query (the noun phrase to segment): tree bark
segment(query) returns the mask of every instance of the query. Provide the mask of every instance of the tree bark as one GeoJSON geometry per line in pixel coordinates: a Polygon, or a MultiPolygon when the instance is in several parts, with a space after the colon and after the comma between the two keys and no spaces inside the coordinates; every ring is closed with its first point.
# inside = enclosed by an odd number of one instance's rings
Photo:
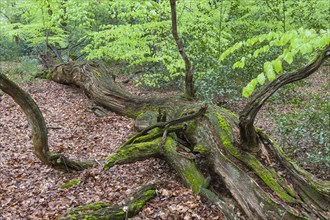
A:
{"type": "Polygon", "coordinates": [[[74,64],[72,61],[63,65],[58,65],[53,68],[49,77],[56,82],[64,84],[69,84],[76,85],[82,88],[85,92],[95,103],[121,115],[125,115],[132,118],[136,118],[139,113],[148,109],[157,107],[159,105],[168,101],[168,98],[161,99],[154,97],[147,98],[134,95],[127,92],[118,85],[117,85],[109,72],[98,65],[94,63],[86,64],[74,64]]]}

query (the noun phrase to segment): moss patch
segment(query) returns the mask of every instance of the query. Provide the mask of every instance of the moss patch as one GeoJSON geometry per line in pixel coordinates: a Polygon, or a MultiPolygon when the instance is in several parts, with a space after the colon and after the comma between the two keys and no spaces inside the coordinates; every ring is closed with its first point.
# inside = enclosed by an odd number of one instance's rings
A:
{"type": "Polygon", "coordinates": [[[107,170],[116,164],[119,164],[133,162],[137,161],[139,159],[145,159],[150,157],[159,155],[160,153],[159,146],[161,139],[159,138],[156,139],[150,142],[146,142],[138,143],[131,145],[127,145],[123,147],[122,147],[115,153],[109,156],[107,160],[107,164],[104,166],[104,170],[107,170]]]}
{"type": "Polygon", "coordinates": [[[157,195],[156,190],[152,189],[150,189],[143,193],[143,195],[135,201],[131,201],[129,205],[129,212],[136,213],[140,212],[145,205],[149,200],[153,198],[157,195]]]}
{"type": "Polygon", "coordinates": [[[199,144],[198,145],[194,147],[193,152],[199,153],[204,155],[208,153],[208,151],[203,145],[199,144]]]}
{"type": "Polygon", "coordinates": [[[222,130],[221,134],[220,132],[220,137],[223,144],[225,148],[230,154],[239,159],[241,157],[240,153],[235,147],[232,143],[231,136],[232,136],[232,132],[229,125],[224,119],[221,114],[217,113],[217,117],[219,125],[222,130]]]}
{"type": "Polygon", "coordinates": [[[177,145],[176,141],[172,138],[168,137],[165,144],[166,151],[168,159],[167,159],[182,178],[188,186],[190,186],[193,192],[193,193],[197,194],[200,192],[200,188],[204,186],[206,181],[202,174],[199,171],[196,166],[195,162],[190,159],[181,156],[176,150],[176,145],[177,145]]]}
{"type": "Polygon", "coordinates": [[[90,203],[86,205],[75,208],[70,211],[71,212],[85,211],[88,210],[98,210],[102,208],[111,206],[111,204],[103,202],[96,202],[94,203],[90,203]]]}
{"type": "Polygon", "coordinates": [[[252,155],[248,154],[246,154],[242,156],[242,158],[243,162],[253,169],[253,170],[263,181],[266,185],[270,188],[284,201],[291,203],[298,203],[298,201],[289,195],[280,185],[273,177],[272,173],[262,165],[260,161],[252,155]]]}
{"type": "MultiPolygon", "coordinates": [[[[216,128],[217,132],[220,137],[224,147],[227,152],[244,163],[254,171],[256,175],[260,177],[267,186],[271,189],[284,201],[291,203],[298,203],[298,200],[294,199],[291,195],[295,194],[285,183],[280,181],[279,177],[271,172],[265,167],[262,164],[257,158],[252,155],[245,153],[241,153],[233,144],[232,137],[233,137],[231,128],[220,113],[215,113],[220,128],[216,128]],[[279,184],[280,183],[284,184],[285,189],[279,184]]],[[[211,116],[210,120],[216,120],[211,116]]]]}
{"type": "Polygon", "coordinates": [[[81,182],[79,179],[74,179],[70,180],[70,181],[59,186],[59,188],[71,188],[72,186],[77,185],[81,182]]]}

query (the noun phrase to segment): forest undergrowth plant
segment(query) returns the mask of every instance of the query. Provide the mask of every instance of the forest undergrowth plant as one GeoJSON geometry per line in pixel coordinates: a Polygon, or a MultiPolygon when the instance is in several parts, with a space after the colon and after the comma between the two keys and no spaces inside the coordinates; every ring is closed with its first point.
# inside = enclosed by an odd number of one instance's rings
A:
{"type": "Polygon", "coordinates": [[[7,74],[9,78],[13,79],[16,82],[24,82],[33,80],[38,73],[40,73],[41,69],[40,68],[39,61],[34,58],[28,56],[24,56],[19,58],[17,62],[7,61],[6,62],[2,62],[1,67],[2,65],[3,72],[7,74]]]}
{"type": "Polygon", "coordinates": [[[306,169],[311,171],[313,173],[319,173],[318,177],[329,179],[330,173],[329,174],[330,154],[330,138],[329,124],[330,118],[330,109],[329,100],[318,96],[308,99],[305,96],[305,101],[299,103],[300,109],[296,106],[291,112],[278,115],[279,116],[274,115],[277,124],[276,129],[277,136],[279,137],[278,141],[286,153],[299,164],[306,169]],[[322,173],[318,172],[321,170],[325,171],[322,173]]]}

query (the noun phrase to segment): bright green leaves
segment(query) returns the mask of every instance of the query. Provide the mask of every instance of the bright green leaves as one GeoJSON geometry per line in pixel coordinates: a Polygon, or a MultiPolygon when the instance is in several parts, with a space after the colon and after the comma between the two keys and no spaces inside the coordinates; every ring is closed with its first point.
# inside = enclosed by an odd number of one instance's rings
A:
{"type": "Polygon", "coordinates": [[[264,70],[267,77],[269,81],[271,81],[275,79],[276,77],[273,67],[273,64],[271,62],[267,62],[265,63],[264,64],[264,70]]]}
{"type": "Polygon", "coordinates": [[[293,61],[294,53],[290,51],[286,52],[288,53],[283,54],[284,58],[283,59],[289,64],[291,64],[293,61]]]}
{"type": "Polygon", "coordinates": [[[247,58],[243,57],[242,56],[241,60],[235,63],[232,68],[234,69],[237,68],[243,68],[245,65],[245,59],[247,58]]]}
{"type": "Polygon", "coordinates": [[[294,31],[288,31],[290,32],[283,33],[279,41],[278,42],[278,46],[283,46],[290,42],[293,38],[294,40],[297,35],[297,31],[293,30],[294,31]]]}
{"type": "MultiPolygon", "coordinates": [[[[232,69],[248,67],[254,69],[246,63],[255,65],[259,59],[265,59],[265,57],[273,57],[273,60],[263,61],[263,72],[249,82],[246,87],[243,88],[242,95],[245,97],[249,97],[253,92],[258,84],[264,85],[267,80],[270,82],[276,79],[276,77],[284,71],[283,62],[284,60],[289,66],[284,64],[284,66],[292,71],[292,67],[290,67],[295,61],[302,62],[313,59],[314,55],[313,53],[323,49],[325,46],[330,45],[330,30],[322,30],[318,33],[312,29],[307,29],[299,28],[301,29],[288,31],[284,33],[278,32],[279,33],[272,32],[255,37],[239,43],[230,48],[223,53],[218,61],[223,61],[228,56],[234,53],[241,48],[245,48],[239,51],[249,51],[249,53],[233,64],[232,69]],[[248,61],[254,59],[254,61],[248,61]]],[[[255,69],[260,69],[260,67],[256,67],[255,69]]]]}
{"type": "Polygon", "coordinates": [[[262,74],[259,74],[257,78],[257,82],[261,85],[263,85],[265,83],[266,79],[265,75],[263,74],[265,73],[260,73],[262,74]]]}
{"type": "Polygon", "coordinates": [[[273,66],[277,74],[278,73],[279,73],[283,71],[282,64],[281,58],[280,60],[279,58],[277,59],[272,61],[273,66]]]}
{"type": "MultiPolygon", "coordinates": [[[[243,46],[243,42],[239,42],[235,44],[227,50],[220,55],[219,61],[223,61],[227,56],[233,53],[237,50],[243,46]]],[[[236,64],[239,65],[236,67],[241,67],[239,66],[243,65],[244,68],[244,64],[236,64]]],[[[232,68],[237,68],[235,67],[234,67],[232,68]]]]}
{"type": "Polygon", "coordinates": [[[242,93],[243,97],[244,97],[248,98],[253,92],[254,91],[258,81],[257,79],[254,79],[250,82],[249,82],[247,86],[243,88],[242,93]]]}
{"type": "Polygon", "coordinates": [[[270,49],[269,45],[265,45],[265,46],[258,49],[253,53],[254,58],[256,58],[261,54],[266,52],[269,51],[269,47],[270,49]]]}

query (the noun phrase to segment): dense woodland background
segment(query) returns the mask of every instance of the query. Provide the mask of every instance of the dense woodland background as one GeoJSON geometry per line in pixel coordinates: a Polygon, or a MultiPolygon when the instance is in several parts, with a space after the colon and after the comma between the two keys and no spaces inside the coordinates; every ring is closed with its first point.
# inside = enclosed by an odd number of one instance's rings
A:
{"type": "MultiPolygon", "coordinates": [[[[88,111],[88,101],[79,90],[56,84],[40,78],[45,67],[39,62],[45,57],[50,57],[61,62],[90,63],[95,62],[104,67],[124,88],[141,96],[155,93],[159,96],[183,92],[185,66],[171,33],[171,11],[169,1],[161,0],[148,1],[142,0],[131,1],[127,0],[39,0],[25,1],[1,0],[0,5],[0,68],[3,73],[26,89],[36,99],[49,125],[50,145],[56,152],[65,151],[78,158],[103,158],[118,147],[130,134],[133,123],[130,119],[113,114],[100,118],[88,111]]],[[[249,96],[283,73],[293,71],[309,64],[324,47],[330,44],[330,4],[328,0],[231,0],[204,0],[198,1],[178,0],[176,9],[179,35],[192,66],[197,99],[205,103],[223,106],[238,114],[243,108],[249,96]]],[[[12,100],[0,93],[0,141],[1,153],[0,166],[2,215],[7,219],[18,219],[28,215],[32,218],[56,218],[70,208],[90,202],[104,199],[115,202],[121,201],[136,185],[161,177],[174,191],[164,188],[157,199],[148,205],[138,216],[143,219],[159,216],[163,219],[182,219],[186,216],[190,219],[216,219],[221,215],[211,204],[203,203],[179,182],[177,177],[170,181],[174,175],[169,167],[159,160],[140,161],[135,171],[135,165],[126,165],[118,171],[121,175],[105,176],[97,168],[77,174],[67,174],[63,176],[58,172],[45,168],[41,171],[30,150],[27,126],[24,117],[12,100]],[[80,179],[81,183],[73,189],[58,189],[58,186],[74,178],[80,179]],[[50,206],[47,196],[40,198],[40,192],[54,198],[50,206]],[[124,187],[123,182],[132,182],[132,187],[124,187]],[[33,188],[39,181],[41,185],[38,189],[33,188]],[[140,179],[133,179],[137,172],[140,179]],[[157,209],[157,204],[164,209],[157,209]]],[[[306,79],[283,87],[272,97],[257,117],[256,126],[274,137],[290,158],[320,179],[330,180],[330,104],[330,62],[326,61],[317,73],[306,79]]]]}

